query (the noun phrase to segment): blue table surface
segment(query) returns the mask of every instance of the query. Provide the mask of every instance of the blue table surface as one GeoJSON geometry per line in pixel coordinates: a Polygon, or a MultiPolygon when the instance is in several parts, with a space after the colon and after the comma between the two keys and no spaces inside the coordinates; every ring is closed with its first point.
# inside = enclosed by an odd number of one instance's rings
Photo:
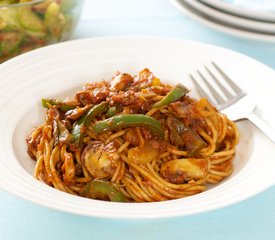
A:
{"type": "MultiPolygon", "coordinates": [[[[0,190],[0,240],[21,239],[82,239],[121,239],[209,239],[213,240],[220,239],[275,239],[275,186],[267,190],[251,198],[240,203],[210,212],[190,216],[165,219],[129,220],[106,219],[78,216],[45,208],[18,198],[6,192],[0,190]]],[[[275,69],[275,43],[269,43],[254,41],[228,35],[208,28],[183,15],[167,0],[134,0],[130,1],[124,0],[103,0],[99,1],[93,0],[86,0],[85,7],[78,26],[74,34],[73,39],[102,36],[160,36],[192,40],[210,43],[232,49],[250,56],[266,64],[275,69]]]]}

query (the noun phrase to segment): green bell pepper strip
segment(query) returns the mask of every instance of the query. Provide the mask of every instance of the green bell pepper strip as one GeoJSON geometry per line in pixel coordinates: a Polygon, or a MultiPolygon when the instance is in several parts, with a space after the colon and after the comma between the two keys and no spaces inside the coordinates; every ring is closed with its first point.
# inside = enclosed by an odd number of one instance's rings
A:
{"type": "Polygon", "coordinates": [[[160,122],[153,118],[149,116],[141,114],[124,114],[122,115],[118,115],[98,122],[94,125],[93,130],[95,134],[99,134],[104,132],[106,131],[110,131],[115,130],[120,128],[135,127],[146,127],[151,130],[152,133],[161,138],[165,137],[164,136],[164,132],[160,123],[160,122]]]}
{"type": "Polygon", "coordinates": [[[119,113],[123,110],[122,106],[118,105],[115,106],[111,107],[110,107],[106,113],[106,116],[107,118],[112,117],[118,113],[119,113]]]}
{"type": "Polygon", "coordinates": [[[47,98],[49,99],[42,99],[42,101],[41,99],[42,105],[44,108],[48,108],[50,106],[48,105],[56,106],[60,109],[64,111],[72,110],[72,109],[76,108],[76,105],[70,105],[60,100],[51,98],[47,98]]]}
{"type": "Polygon", "coordinates": [[[94,118],[99,115],[107,111],[108,107],[108,103],[104,102],[101,102],[101,103],[94,106],[85,114],[75,122],[72,131],[73,139],[74,143],[75,143],[80,146],[83,144],[84,132],[84,128],[89,126],[89,125],[94,118]]]}
{"type": "Polygon", "coordinates": [[[125,195],[124,195],[108,182],[97,180],[96,180],[89,182],[80,192],[80,196],[85,197],[92,198],[90,199],[108,200],[112,202],[128,202],[128,200],[125,195]]]}
{"type": "Polygon", "coordinates": [[[188,93],[189,91],[186,87],[181,84],[177,84],[163,99],[153,105],[153,108],[157,108],[165,106],[173,102],[174,102],[180,98],[188,93]]]}

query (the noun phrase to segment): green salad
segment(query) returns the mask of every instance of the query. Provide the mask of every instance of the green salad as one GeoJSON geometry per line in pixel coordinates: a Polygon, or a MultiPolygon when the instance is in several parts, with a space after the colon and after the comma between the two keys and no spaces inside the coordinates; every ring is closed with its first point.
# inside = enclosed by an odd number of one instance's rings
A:
{"type": "Polygon", "coordinates": [[[46,0],[42,1],[36,0],[0,0],[0,63],[12,57],[27,51],[49,44],[68,39],[71,34],[79,13],[78,5],[82,2],[79,0],[46,0]]]}

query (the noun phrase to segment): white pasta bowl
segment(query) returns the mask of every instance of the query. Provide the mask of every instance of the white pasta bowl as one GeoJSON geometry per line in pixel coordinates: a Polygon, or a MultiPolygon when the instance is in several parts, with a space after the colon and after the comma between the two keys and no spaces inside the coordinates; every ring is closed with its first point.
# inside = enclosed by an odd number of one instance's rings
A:
{"type": "Polygon", "coordinates": [[[1,97],[0,106],[1,111],[0,122],[0,187],[18,196],[46,207],[77,214],[90,216],[118,218],[155,218],[190,215],[227,206],[245,199],[258,193],[273,185],[275,181],[274,168],[275,145],[248,121],[237,122],[241,135],[240,142],[237,147],[237,152],[234,162],[234,171],[231,176],[217,185],[199,194],[181,199],[150,203],[119,203],[88,199],[75,196],[59,191],[40,182],[33,177],[35,162],[28,157],[25,139],[29,130],[43,122],[45,110],[40,106],[41,98],[46,97],[63,98],[67,96],[71,96],[86,83],[111,78],[117,70],[134,74],[146,67],[164,82],[175,84],[181,82],[191,90],[191,96],[198,97],[188,77],[189,73],[213,60],[219,64],[247,93],[254,97],[258,105],[257,114],[275,128],[275,114],[271,111],[275,97],[273,91],[275,87],[275,72],[266,66],[248,57],[226,49],[210,45],[188,41],[169,39],[125,37],[121,38],[96,38],[66,42],[42,48],[22,55],[6,62],[0,66],[0,93],[1,97]]]}

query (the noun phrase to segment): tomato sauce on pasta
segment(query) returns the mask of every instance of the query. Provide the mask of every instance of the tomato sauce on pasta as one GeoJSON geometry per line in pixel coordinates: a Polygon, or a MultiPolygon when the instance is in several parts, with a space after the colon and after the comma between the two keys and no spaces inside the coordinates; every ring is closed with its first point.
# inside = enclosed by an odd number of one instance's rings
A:
{"type": "Polygon", "coordinates": [[[118,72],[111,80],[87,84],[72,97],[61,100],[51,98],[42,100],[42,104],[46,109],[45,120],[44,124],[33,129],[27,137],[28,153],[36,162],[34,174],[35,178],[58,190],[83,197],[102,200],[122,202],[148,202],[161,201],[185,197],[200,193],[207,189],[208,184],[217,184],[233,172],[233,160],[239,138],[239,132],[235,124],[213,106],[204,98],[197,100],[188,96],[189,90],[181,84],[174,86],[162,83],[149,69],[144,69],[136,75],[118,72]]]}

